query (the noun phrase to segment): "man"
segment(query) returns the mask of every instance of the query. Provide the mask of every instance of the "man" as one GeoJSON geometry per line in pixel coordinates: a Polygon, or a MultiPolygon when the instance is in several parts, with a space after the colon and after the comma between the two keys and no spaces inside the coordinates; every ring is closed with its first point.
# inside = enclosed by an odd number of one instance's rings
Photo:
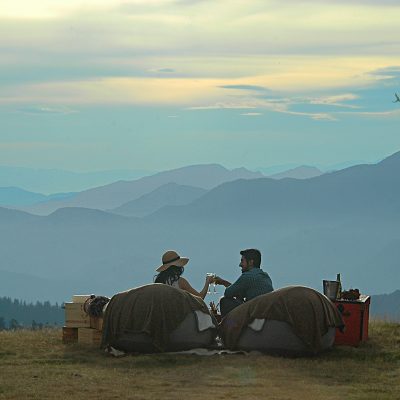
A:
{"type": "Polygon", "coordinates": [[[226,287],[224,294],[220,301],[221,316],[223,317],[233,309],[241,304],[258,296],[273,291],[272,281],[268,274],[260,268],[261,262],[261,254],[259,250],[255,249],[248,249],[240,251],[241,261],[239,265],[242,271],[242,275],[232,284],[225,280],[218,277],[215,279],[215,283],[226,287]]]}

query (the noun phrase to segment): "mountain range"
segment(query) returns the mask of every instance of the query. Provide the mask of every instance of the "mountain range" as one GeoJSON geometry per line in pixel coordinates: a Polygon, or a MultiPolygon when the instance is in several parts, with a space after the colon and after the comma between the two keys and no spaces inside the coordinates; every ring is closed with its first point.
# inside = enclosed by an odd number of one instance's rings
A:
{"type": "Polygon", "coordinates": [[[397,290],[392,293],[379,295],[375,295],[371,296],[371,302],[370,313],[373,318],[377,318],[386,320],[391,321],[395,321],[400,322],[400,290],[397,290]]]}
{"type": "Polygon", "coordinates": [[[212,220],[220,220],[244,217],[258,223],[263,222],[280,224],[284,223],[303,222],[308,224],[312,221],[318,224],[326,220],[332,220],[338,222],[340,218],[379,217],[385,214],[398,218],[400,214],[400,173],[400,152],[389,157],[377,164],[356,166],[343,170],[304,180],[287,179],[277,180],[266,178],[247,180],[239,180],[222,184],[187,206],[179,208],[169,208],[154,217],[191,219],[200,216],[212,220]]]}
{"type": "Polygon", "coordinates": [[[27,191],[38,192],[46,194],[50,194],[60,192],[76,192],[103,185],[123,179],[130,180],[137,179],[155,172],[147,170],[109,170],[90,172],[76,172],[59,169],[46,169],[9,166],[0,166],[0,187],[7,187],[11,186],[21,188],[27,191]]]}
{"type": "Polygon", "coordinates": [[[40,193],[31,192],[17,187],[0,187],[0,206],[9,206],[14,207],[23,206],[27,206],[40,203],[57,200],[66,199],[73,197],[76,193],[58,193],[49,195],[45,195],[40,193]]]}
{"type": "MultiPolygon", "coordinates": [[[[79,192],[72,192],[44,194],[30,191],[17,187],[4,187],[0,187],[0,206],[20,209],[41,215],[47,215],[58,208],[74,205],[70,203],[65,203],[64,200],[71,201],[73,197],[78,196],[79,192]]],[[[30,186],[41,186],[43,180],[53,174],[52,181],[57,180],[56,176],[60,177],[59,187],[63,186],[67,188],[71,186],[65,178],[77,177],[78,186],[83,177],[87,177],[89,186],[89,178],[93,182],[100,181],[109,183],[111,178],[119,173],[124,176],[139,174],[139,171],[108,171],[93,173],[74,173],[66,171],[52,170],[32,170],[25,168],[10,168],[0,167],[0,181],[10,182],[16,173],[14,169],[24,171],[27,179],[30,174],[34,179],[30,182],[30,186]],[[11,177],[6,178],[6,171],[12,170],[11,177]]],[[[149,193],[145,182],[156,180],[152,178],[145,178],[140,183],[128,181],[133,187],[125,199],[127,203],[143,196],[168,184],[177,184],[183,180],[186,173],[191,177],[193,168],[189,166],[162,173],[157,182],[150,187],[149,193]]],[[[299,179],[305,179],[316,176],[321,175],[321,171],[314,167],[301,166],[270,176],[274,179],[292,178],[299,179]]],[[[191,199],[190,194],[187,202],[182,200],[186,193],[173,194],[171,189],[169,195],[166,188],[158,192],[158,208],[168,205],[178,205],[187,203],[191,199]],[[174,195],[178,200],[173,200],[174,195]]],[[[259,173],[249,172],[248,176],[243,175],[243,170],[239,169],[220,177],[219,183],[241,178],[252,178],[264,176],[259,173]]],[[[221,166],[204,165],[198,167],[198,174],[201,175],[202,171],[206,174],[212,172],[213,167],[220,176],[221,166]]],[[[114,190],[114,185],[104,188],[106,193],[114,190]]],[[[143,202],[152,199],[142,199],[143,202]]],[[[154,211],[150,206],[149,212],[154,211]]],[[[139,210],[139,215],[144,215],[139,210]]],[[[123,204],[114,208],[122,207],[123,204]]],[[[87,206],[91,204],[80,204],[87,206]]],[[[105,192],[101,192],[102,197],[105,192]]]]}
{"type": "Polygon", "coordinates": [[[208,165],[195,165],[162,172],[132,181],[119,181],[103,186],[90,189],[80,192],[73,197],[65,200],[43,203],[30,207],[24,209],[37,215],[47,215],[60,208],[67,207],[81,207],[105,210],[117,208],[128,202],[135,200],[144,195],[168,183],[175,183],[179,185],[185,185],[192,186],[208,190],[224,182],[231,181],[238,179],[250,179],[264,176],[261,173],[248,171],[244,168],[229,170],[217,164],[212,164],[208,165]]]}
{"type": "MultiPolygon", "coordinates": [[[[195,287],[202,288],[205,272],[214,272],[233,282],[239,274],[239,250],[256,246],[263,254],[263,268],[271,275],[275,288],[295,284],[305,285],[322,290],[322,279],[334,279],[337,272],[342,274],[344,288],[356,287],[366,294],[396,292],[399,283],[398,261],[400,257],[400,174],[400,153],[396,153],[377,164],[361,165],[303,180],[286,178],[278,180],[263,177],[247,178],[224,182],[217,185],[215,177],[201,193],[187,204],[159,207],[157,192],[174,188],[164,181],[165,187],[157,186],[150,191],[151,183],[146,183],[149,209],[139,209],[146,205],[146,197],[133,203],[135,212],[145,217],[128,217],[96,209],[72,207],[62,208],[47,216],[39,216],[0,207],[0,251],[2,255],[0,270],[0,289],[5,291],[24,287],[23,295],[46,300],[51,296],[64,296],[83,292],[109,295],[121,290],[151,282],[163,252],[172,247],[191,259],[185,270],[185,275],[195,287]],[[31,279],[32,285],[25,285],[31,279]]],[[[193,177],[185,176],[185,183],[175,184],[178,191],[203,181],[195,175],[199,168],[192,168],[193,177]]],[[[51,297],[50,300],[62,301],[66,298],[51,297]]],[[[231,171],[223,176],[233,176],[231,171]]],[[[157,185],[163,179],[157,178],[157,185]]]]}
{"type": "Polygon", "coordinates": [[[116,208],[111,210],[114,213],[126,216],[131,216],[142,217],[150,214],[166,206],[176,206],[185,205],[190,203],[207,192],[208,190],[192,186],[180,185],[172,182],[161,186],[149,193],[145,194],[137,199],[128,202],[116,208]]]}
{"type": "Polygon", "coordinates": [[[295,168],[294,168],[277,173],[269,175],[268,176],[269,178],[278,179],[290,178],[299,179],[307,179],[322,175],[323,173],[322,171],[315,167],[309,166],[300,166],[295,168]]]}
{"type": "MultiPolygon", "coordinates": [[[[56,169],[31,168],[18,166],[0,166],[0,188],[11,187],[16,187],[30,192],[47,194],[77,192],[123,180],[126,181],[136,180],[143,177],[155,174],[157,171],[138,169],[131,170],[127,169],[95,171],[89,172],[78,172],[56,169]]],[[[291,165],[257,169],[265,176],[275,174],[287,176],[296,178],[297,168],[301,170],[310,168],[312,174],[312,167],[305,167],[292,164],[291,165]],[[287,170],[291,170],[290,174],[287,170]]]]}

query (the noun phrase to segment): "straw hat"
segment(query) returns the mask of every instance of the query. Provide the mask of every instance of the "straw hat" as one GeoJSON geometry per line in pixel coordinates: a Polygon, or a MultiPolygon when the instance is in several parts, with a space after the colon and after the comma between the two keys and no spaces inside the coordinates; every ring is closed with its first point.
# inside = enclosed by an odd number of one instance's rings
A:
{"type": "Polygon", "coordinates": [[[157,272],[161,272],[166,270],[167,269],[172,265],[180,267],[184,267],[188,262],[189,258],[185,257],[181,257],[176,251],[170,250],[164,253],[162,257],[162,265],[156,269],[157,272]]]}

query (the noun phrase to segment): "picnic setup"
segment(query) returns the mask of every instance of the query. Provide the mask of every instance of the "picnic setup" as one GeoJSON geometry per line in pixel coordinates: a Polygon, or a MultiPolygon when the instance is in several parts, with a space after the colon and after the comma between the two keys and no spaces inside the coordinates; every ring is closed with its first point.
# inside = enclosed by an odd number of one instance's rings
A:
{"type": "Polygon", "coordinates": [[[215,354],[219,352],[257,352],[287,356],[309,356],[316,355],[335,346],[345,345],[357,347],[368,339],[368,328],[370,297],[360,293],[357,288],[342,292],[339,275],[336,281],[323,281],[323,293],[305,286],[288,286],[259,295],[238,305],[224,315],[220,313],[219,305],[212,301],[208,307],[203,299],[173,285],[153,283],[118,293],[111,297],[88,295],[74,295],[71,302],[65,303],[65,325],[63,329],[63,343],[78,343],[103,349],[114,356],[134,353],[192,352],[196,354],[215,354]]]}

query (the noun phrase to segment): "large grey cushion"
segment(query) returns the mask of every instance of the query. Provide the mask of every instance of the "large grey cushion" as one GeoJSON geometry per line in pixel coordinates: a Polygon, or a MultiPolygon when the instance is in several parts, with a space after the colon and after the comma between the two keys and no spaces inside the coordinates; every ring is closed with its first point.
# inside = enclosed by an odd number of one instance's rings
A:
{"type": "MultiPolygon", "coordinates": [[[[308,354],[309,351],[307,347],[295,333],[290,325],[286,322],[274,320],[266,320],[261,330],[256,331],[249,326],[245,328],[240,337],[238,344],[238,349],[249,351],[255,350],[265,352],[292,355],[303,355],[308,354]]],[[[326,334],[322,336],[322,346],[321,350],[325,350],[331,347],[334,342],[336,329],[332,326],[326,334]]]]}
{"type": "MultiPolygon", "coordinates": [[[[166,346],[165,351],[180,351],[209,346],[213,343],[216,336],[216,329],[209,328],[199,332],[197,318],[194,312],[189,312],[180,325],[169,335],[170,343],[166,346]]],[[[152,343],[152,339],[147,333],[131,334],[127,333],[122,335],[112,343],[112,346],[122,351],[130,352],[151,353],[157,351],[152,343]]]]}

